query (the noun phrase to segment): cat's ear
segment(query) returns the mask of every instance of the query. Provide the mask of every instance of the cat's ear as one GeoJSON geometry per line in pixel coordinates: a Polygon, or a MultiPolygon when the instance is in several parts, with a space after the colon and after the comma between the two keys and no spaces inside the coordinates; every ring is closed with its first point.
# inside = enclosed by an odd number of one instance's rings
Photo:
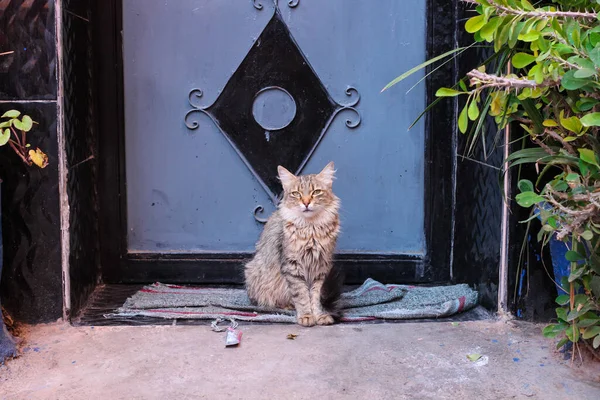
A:
{"type": "Polygon", "coordinates": [[[335,174],[334,163],[332,160],[331,162],[327,164],[323,170],[318,174],[319,179],[326,185],[330,187],[331,186],[332,186],[333,181],[335,178],[335,174]]]}
{"type": "Polygon", "coordinates": [[[284,189],[287,188],[296,182],[296,176],[294,175],[285,168],[281,166],[278,166],[278,175],[284,189]]]}

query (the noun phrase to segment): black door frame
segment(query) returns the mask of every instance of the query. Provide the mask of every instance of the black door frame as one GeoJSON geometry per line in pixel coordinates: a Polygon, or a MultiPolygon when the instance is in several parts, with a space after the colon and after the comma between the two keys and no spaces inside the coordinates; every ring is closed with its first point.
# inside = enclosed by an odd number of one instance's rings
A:
{"type": "MultiPolygon", "coordinates": [[[[140,283],[156,281],[179,283],[243,283],[242,264],[252,254],[191,254],[127,253],[127,233],[124,128],[122,37],[122,0],[95,0],[93,13],[95,20],[92,46],[96,55],[95,75],[96,79],[95,90],[97,96],[99,129],[99,185],[100,239],[102,278],[105,283],[140,283]]],[[[346,269],[347,283],[360,283],[369,277],[385,282],[449,282],[451,278],[451,250],[453,234],[455,150],[455,99],[440,103],[425,119],[425,221],[426,257],[403,255],[340,255],[335,259],[346,269]]],[[[456,5],[446,0],[427,0],[427,59],[455,48],[456,38],[456,5]]],[[[435,99],[436,88],[455,81],[457,76],[457,63],[450,62],[426,79],[426,98],[428,103],[435,99]]]]}

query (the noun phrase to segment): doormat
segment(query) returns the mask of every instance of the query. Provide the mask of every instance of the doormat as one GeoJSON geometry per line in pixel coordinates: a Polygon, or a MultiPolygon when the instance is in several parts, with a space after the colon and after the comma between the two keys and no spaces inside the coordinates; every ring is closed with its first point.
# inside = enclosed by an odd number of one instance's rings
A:
{"type": "MultiPolygon", "coordinates": [[[[216,288],[207,288],[155,283],[144,287],[125,301],[124,305],[111,314],[105,314],[105,318],[142,316],[169,319],[201,319],[232,318],[243,321],[252,321],[286,323],[296,323],[295,311],[260,307],[252,305],[244,289],[216,288]]],[[[447,286],[425,287],[389,284],[386,285],[369,278],[358,288],[342,294],[340,301],[342,312],[341,322],[354,322],[381,319],[388,320],[449,317],[477,306],[478,293],[465,284],[447,286]]]]}

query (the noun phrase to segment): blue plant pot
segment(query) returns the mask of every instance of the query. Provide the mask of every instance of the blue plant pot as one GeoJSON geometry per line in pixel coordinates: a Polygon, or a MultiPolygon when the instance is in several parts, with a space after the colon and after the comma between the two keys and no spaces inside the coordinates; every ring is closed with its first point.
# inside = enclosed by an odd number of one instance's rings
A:
{"type": "MultiPolygon", "coordinates": [[[[16,344],[14,339],[11,335],[7,330],[3,320],[0,314],[0,364],[2,364],[6,359],[14,357],[17,355],[16,344]]],[[[2,276],[3,256],[3,249],[1,223],[0,224],[0,281],[2,276]]],[[[1,219],[1,205],[0,207],[0,221],[1,219]]],[[[1,299],[1,286],[0,288],[0,301],[1,299]]],[[[1,186],[1,179],[0,181],[0,188],[1,186]]],[[[1,301],[0,306],[1,308],[1,301]]]]}
{"type": "MultiPolygon", "coordinates": [[[[570,274],[571,263],[565,258],[568,249],[565,243],[557,239],[555,234],[553,234],[548,244],[550,252],[555,282],[556,282],[559,294],[569,293],[569,285],[563,285],[563,278],[565,282],[570,274]]],[[[543,208],[551,208],[546,203],[542,203],[536,206],[536,212],[543,208]]],[[[571,234],[568,237],[568,242],[571,242],[571,234]]],[[[579,292],[581,293],[582,289],[580,288],[579,292]]],[[[541,219],[538,215],[538,219],[541,220],[541,219]]]]}
{"type": "Polygon", "coordinates": [[[569,293],[569,287],[562,287],[563,278],[567,278],[570,274],[570,262],[565,257],[566,253],[568,249],[564,242],[557,240],[555,235],[553,235],[549,242],[549,247],[553,268],[554,278],[558,286],[559,295],[562,294],[560,289],[562,288],[564,292],[569,293]]]}

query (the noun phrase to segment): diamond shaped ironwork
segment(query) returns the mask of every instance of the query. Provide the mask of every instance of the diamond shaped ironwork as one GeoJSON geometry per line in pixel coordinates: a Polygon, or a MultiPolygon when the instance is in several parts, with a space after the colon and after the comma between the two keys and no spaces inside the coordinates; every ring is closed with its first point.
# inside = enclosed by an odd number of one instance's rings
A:
{"type": "MultiPolygon", "coordinates": [[[[240,65],[230,78],[214,103],[204,107],[199,104],[203,91],[194,88],[189,94],[189,102],[192,107],[185,116],[185,125],[192,130],[199,128],[198,113],[203,113],[211,118],[244,162],[276,204],[281,187],[276,174],[278,164],[299,173],[308,161],[337,114],[346,110],[353,112],[353,118],[345,121],[347,127],[355,128],[361,123],[361,117],[355,107],[360,99],[358,91],[352,87],[347,88],[348,103],[342,104],[334,101],[293,38],[275,3],[274,14],[240,65]],[[265,124],[256,120],[253,111],[257,97],[266,90],[274,90],[279,93],[286,92],[294,109],[289,116],[284,115],[276,118],[284,124],[265,129],[265,124]]],[[[290,2],[289,7],[295,7],[298,2],[290,2]]]]}

